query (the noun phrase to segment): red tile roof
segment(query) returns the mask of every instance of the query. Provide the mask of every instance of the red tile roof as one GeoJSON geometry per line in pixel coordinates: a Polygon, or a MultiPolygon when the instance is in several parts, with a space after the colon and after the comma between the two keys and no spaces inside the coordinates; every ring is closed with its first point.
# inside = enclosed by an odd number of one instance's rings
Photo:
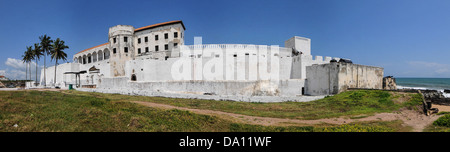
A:
{"type": "MultiPolygon", "coordinates": [[[[185,31],[185,27],[182,21],[180,20],[174,20],[176,21],[172,21],[160,23],[147,26],[135,29],[135,32],[141,31],[143,30],[150,29],[166,25],[176,24],[177,23],[181,23],[182,26],[185,31]]],[[[93,47],[86,49],[75,54],[78,54],[95,48],[103,46],[109,44],[109,42],[104,44],[103,44],[93,47]]]]}
{"type": "Polygon", "coordinates": [[[75,54],[78,54],[92,49],[103,46],[109,44],[109,43],[110,42],[106,43],[93,47],[86,49],[75,54]]]}
{"type": "Polygon", "coordinates": [[[159,27],[161,26],[174,24],[181,23],[182,26],[185,31],[185,27],[182,21],[180,20],[174,20],[176,21],[172,21],[160,23],[147,26],[135,29],[135,33],[136,32],[148,29],[159,27]]]}

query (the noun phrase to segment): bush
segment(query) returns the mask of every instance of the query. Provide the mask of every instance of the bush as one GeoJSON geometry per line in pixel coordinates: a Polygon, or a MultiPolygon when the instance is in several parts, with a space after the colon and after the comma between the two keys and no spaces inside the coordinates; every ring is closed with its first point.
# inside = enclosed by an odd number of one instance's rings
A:
{"type": "Polygon", "coordinates": [[[434,120],[433,125],[438,126],[446,127],[450,127],[450,114],[447,114],[439,118],[435,121],[434,120]]]}

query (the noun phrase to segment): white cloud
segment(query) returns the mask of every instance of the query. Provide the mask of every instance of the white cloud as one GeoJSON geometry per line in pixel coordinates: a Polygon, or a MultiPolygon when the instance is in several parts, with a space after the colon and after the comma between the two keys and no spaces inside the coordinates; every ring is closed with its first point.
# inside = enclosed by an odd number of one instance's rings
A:
{"type": "MultiPolygon", "coordinates": [[[[0,75],[3,75],[8,78],[13,80],[18,79],[26,79],[26,73],[30,72],[28,71],[26,71],[26,63],[23,63],[22,60],[18,59],[11,58],[7,58],[7,59],[4,64],[11,68],[9,68],[0,70],[0,75]]],[[[36,64],[35,62],[31,62],[31,72],[32,80],[35,80],[36,74],[36,64]]],[[[40,72],[43,67],[44,66],[38,66],[38,75],[37,73],[38,80],[39,82],[40,72]]]]}

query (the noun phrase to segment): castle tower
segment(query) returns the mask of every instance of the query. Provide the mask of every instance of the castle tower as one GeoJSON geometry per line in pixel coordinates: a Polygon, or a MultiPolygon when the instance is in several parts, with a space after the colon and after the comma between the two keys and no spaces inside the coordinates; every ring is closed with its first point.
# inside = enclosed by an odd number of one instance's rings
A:
{"type": "Polygon", "coordinates": [[[292,48],[297,51],[301,52],[302,55],[311,55],[311,39],[297,36],[295,36],[285,41],[285,47],[288,48],[292,48]]]}
{"type": "Polygon", "coordinates": [[[135,54],[133,42],[134,38],[133,39],[134,31],[134,27],[129,25],[119,25],[109,28],[109,47],[111,51],[110,64],[111,76],[116,77],[121,76],[125,76],[125,65],[126,61],[128,61],[134,58],[135,54]]]}

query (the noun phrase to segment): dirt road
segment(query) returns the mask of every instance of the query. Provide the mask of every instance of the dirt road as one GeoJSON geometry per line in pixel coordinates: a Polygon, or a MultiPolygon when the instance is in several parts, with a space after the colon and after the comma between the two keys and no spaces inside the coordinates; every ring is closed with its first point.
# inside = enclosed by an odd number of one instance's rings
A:
{"type": "Polygon", "coordinates": [[[198,109],[188,108],[156,103],[139,101],[132,101],[135,103],[150,107],[165,109],[176,109],[189,111],[197,114],[212,115],[216,116],[236,122],[259,125],[270,126],[299,126],[312,125],[322,123],[335,124],[339,125],[353,122],[362,121],[386,121],[401,120],[405,123],[403,125],[412,127],[414,132],[420,132],[428,125],[435,121],[435,120],[441,116],[436,115],[426,116],[418,112],[411,110],[401,110],[395,113],[381,113],[366,117],[358,119],[341,118],[333,118],[313,120],[305,120],[291,119],[275,118],[265,117],[251,116],[239,114],[225,112],[212,110],[198,109]]]}

